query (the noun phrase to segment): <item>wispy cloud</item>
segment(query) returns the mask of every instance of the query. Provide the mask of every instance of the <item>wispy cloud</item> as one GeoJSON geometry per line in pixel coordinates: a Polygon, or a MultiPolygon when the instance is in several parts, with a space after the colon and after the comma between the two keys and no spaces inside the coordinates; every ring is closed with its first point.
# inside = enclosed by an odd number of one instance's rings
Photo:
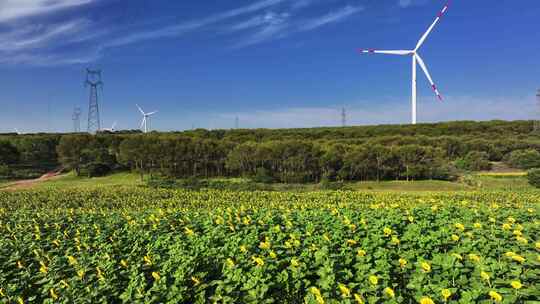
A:
{"type": "Polygon", "coordinates": [[[31,53],[21,54],[15,54],[9,57],[0,57],[0,63],[3,64],[20,65],[20,64],[44,67],[45,66],[56,66],[63,65],[84,64],[93,62],[100,58],[101,54],[98,50],[94,50],[90,52],[85,54],[35,54],[31,53]]]}
{"type": "Polygon", "coordinates": [[[63,53],[60,48],[74,43],[79,43],[95,37],[91,35],[92,22],[88,19],[82,17],[60,18],[48,18],[53,14],[63,10],[81,8],[100,0],[0,0],[0,62],[4,64],[44,65],[67,64],[79,63],[96,58],[96,49],[92,47],[91,51],[80,52],[76,49],[74,54],[63,53]]]}
{"type": "Polygon", "coordinates": [[[275,23],[279,23],[291,16],[287,13],[283,13],[279,14],[272,12],[267,12],[267,13],[259,15],[254,16],[248,19],[232,25],[228,27],[228,31],[235,32],[233,31],[238,31],[250,29],[258,27],[275,23]]]}
{"type": "Polygon", "coordinates": [[[198,19],[179,24],[166,26],[158,29],[138,32],[133,33],[110,41],[106,43],[106,47],[120,46],[142,41],[170,37],[178,36],[219,22],[246,14],[255,12],[277,5],[286,1],[287,0],[261,0],[246,6],[240,7],[198,19]]]}
{"type": "Polygon", "coordinates": [[[314,30],[326,25],[341,21],[363,10],[360,6],[346,6],[319,16],[309,16],[304,9],[315,4],[323,4],[323,0],[259,0],[248,5],[212,14],[184,22],[159,26],[137,23],[126,27],[118,24],[107,26],[98,22],[79,17],[61,21],[54,19],[56,23],[47,23],[47,19],[23,18],[53,13],[65,9],[83,6],[100,0],[0,0],[0,23],[5,23],[0,32],[0,54],[2,63],[25,64],[52,64],[56,58],[61,58],[57,64],[77,63],[100,58],[107,50],[118,47],[163,38],[175,38],[185,34],[214,27],[215,31],[231,35],[236,34],[234,48],[240,48],[285,37],[295,33],[314,30]],[[76,51],[69,53],[61,53],[68,48],[76,51]]]}
{"type": "MultiPolygon", "coordinates": [[[[497,119],[508,120],[535,119],[535,113],[536,105],[534,96],[518,97],[498,97],[494,98],[469,96],[448,97],[444,103],[434,101],[430,95],[422,98],[418,110],[419,122],[430,122],[464,120],[490,120],[497,119]]],[[[341,122],[341,111],[342,105],[335,105],[326,107],[300,107],[238,113],[216,114],[213,120],[220,123],[224,127],[228,127],[237,116],[243,128],[300,128],[324,126],[338,126],[341,122]]],[[[410,123],[410,108],[408,100],[398,101],[394,98],[375,102],[355,102],[346,107],[348,124],[353,125],[398,124],[410,123]]]]}
{"type": "Polygon", "coordinates": [[[313,30],[325,25],[341,21],[365,9],[359,6],[352,6],[348,5],[338,10],[322,16],[305,21],[300,27],[300,30],[305,31],[313,30]]]}
{"type": "Polygon", "coordinates": [[[236,30],[255,29],[250,34],[234,46],[234,48],[239,48],[286,36],[291,30],[291,24],[289,19],[291,16],[287,13],[276,14],[274,13],[267,13],[267,14],[259,16],[231,26],[231,30],[236,30]]]}
{"type": "Polygon", "coordinates": [[[46,46],[49,43],[64,36],[78,33],[87,28],[90,23],[87,19],[77,19],[62,23],[49,25],[45,26],[41,25],[30,25],[22,26],[12,31],[0,35],[0,41],[5,41],[0,46],[0,52],[9,52],[34,49],[46,46]]]}
{"type": "Polygon", "coordinates": [[[255,30],[238,43],[233,46],[236,48],[243,47],[287,36],[292,33],[297,32],[313,30],[325,25],[343,20],[365,9],[359,6],[346,6],[333,12],[320,16],[295,20],[291,20],[293,13],[300,9],[313,4],[318,0],[304,0],[296,1],[291,3],[286,0],[262,0],[252,4],[212,15],[195,20],[151,30],[136,32],[109,41],[105,43],[104,47],[113,47],[125,45],[147,40],[178,36],[201,29],[205,27],[247,15],[247,19],[232,24],[227,27],[227,32],[234,32],[252,29],[255,30]],[[287,9],[282,9],[281,12],[276,12],[278,5],[288,4],[287,9]],[[262,13],[259,12],[270,9],[276,10],[262,13]],[[254,13],[259,13],[258,15],[250,15],[254,13]]]}
{"type": "Polygon", "coordinates": [[[342,21],[351,16],[365,9],[359,6],[346,6],[335,11],[319,16],[308,18],[298,18],[288,13],[274,14],[276,13],[268,13],[264,15],[257,16],[231,26],[229,30],[242,30],[252,28],[256,29],[255,31],[235,45],[234,48],[241,48],[268,41],[286,37],[295,33],[314,30],[326,25],[342,21]]]}
{"type": "Polygon", "coordinates": [[[75,7],[87,4],[96,1],[94,0],[0,0],[0,23],[2,22],[11,21],[19,18],[40,15],[54,12],[72,7],[75,7]]]}
{"type": "Polygon", "coordinates": [[[94,31],[90,29],[90,21],[83,19],[70,20],[53,24],[42,24],[34,22],[36,20],[24,18],[52,13],[63,9],[72,8],[100,0],[0,0],[0,22],[8,22],[0,34],[0,48],[1,62],[15,64],[48,65],[53,63],[56,58],[61,58],[57,64],[66,64],[77,63],[99,58],[104,51],[111,48],[154,39],[169,37],[176,37],[220,22],[256,12],[284,3],[290,0],[260,0],[245,6],[239,7],[200,18],[177,24],[171,24],[148,30],[137,30],[137,27],[142,28],[141,23],[128,31],[124,28],[116,26],[95,32],[95,28],[103,28],[103,25],[93,24],[94,31]],[[50,49],[68,45],[77,44],[98,38],[102,40],[89,46],[79,54],[60,54],[56,52],[50,52],[50,49]],[[18,21],[12,24],[8,21],[18,21]]]}
{"type": "Polygon", "coordinates": [[[427,4],[430,0],[398,0],[398,5],[403,8],[407,8],[412,6],[416,6],[423,5],[427,4]]]}

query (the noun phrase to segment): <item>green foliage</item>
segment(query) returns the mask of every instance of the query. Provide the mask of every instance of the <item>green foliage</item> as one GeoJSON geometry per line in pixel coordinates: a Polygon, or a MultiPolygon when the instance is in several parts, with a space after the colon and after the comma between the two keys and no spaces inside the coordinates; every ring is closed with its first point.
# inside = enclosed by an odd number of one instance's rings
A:
{"type": "Polygon", "coordinates": [[[511,166],[515,168],[522,169],[527,169],[536,168],[540,167],[540,152],[534,149],[527,149],[525,150],[517,150],[512,152],[507,156],[505,161],[511,166]]]}
{"type": "Polygon", "coordinates": [[[19,160],[20,155],[16,147],[9,142],[8,141],[0,140],[0,164],[9,165],[17,163],[19,160]]]}
{"type": "MultiPolygon", "coordinates": [[[[66,169],[79,172],[93,163],[105,164],[115,171],[129,169],[140,174],[141,182],[145,175],[159,175],[173,178],[256,177],[264,169],[276,183],[316,183],[325,178],[331,181],[349,181],[426,180],[430,179],[453,180],[456,174],[451,164],[455,162],[463,169],[474,170],[487,164],[486,160],[496,161],[516,150],[540,150],[540,141],[537,134],[532,133],[532,123],[525,121],[505,122],[501,121],[481,122],[470,122],[466,121],[408,126],[389,125],[341,128],[228,130],[197,130],[181,132],[139,134],[141,132],[103,132],[96,135],[80,134],[66,134],[0,135],[0,141],[7,141],[18,150],[19,161],[9,165],[15,176],[33,177],[58,169],[59,163],[66,169]],[[483,153],[481,163],[470,154],[471,150],[483,153]]],[[[13,153],[1,153],[1,157],[13,153]]]]}
{"type": "Polygon", "coordinates": [[[255,182],[258,183],[272,183],[274,180],[269,170],[265,168],[257,168],[255,176],[251,179],[255,182]]]}
{"type": "Polygon", "coordinates": [[[495,291],[502,299],[502,303],[532,303],[539,298],[538,242],[540,205],[537,192],[525,193],[502,192],[443,195],[366,194],[355,192],[290,193],[171,190],[115,187],[109,189],[0,193],[0,301],[8,303],[246,303],[415,303],[426,296],[436,303],[490,303],[495,291]]]}
{"type": "Polygon", "coordinates": [[[8,165],[0,164],[0,179],[8,179],[12,177],[12,171],[8,165]]]}
{"type": "Polygon", "coordinates": [[[535,169],[530,169],[527,173],[527,177],[529,184],[537,188],[540,188],[540,169],[538,168],[533,168],[535,169]]]}
{"type": "Polygon", "coordinates": [[[82,168],[81,169],[81,175],[84,175],[88,177],[100,177],[104,176],[108,174],[112,171],[109,165],[102,163],[97,162],[94,162],[87,164],[82,168]]]}
{"type": "Polygon", "coordinates": [[[489,157],[488,153],[484,152],[476,151],[471,151],[463,158],[456,160],[456,166],[461,169],[470,171],[474,171],[491,170],[491,162],[489,161],[489,157]]]}
{"type": "Polygon", "coordinates": [[[57,147],[57,151],[59,159],[59,162],[63,165],[64,169],[70,170],[74,170],[78,176],[80,173],[81,167],[83,164],[83,154],[84,150],[88,148],[92,139],[91,135],[66,135],[61,138],[58,146],[57,147]]]}
{"type": "Polygon", "coordinates": [[[344,183],[340,181],[336,182],[335,181],[331,181],[329,178],[323,177],[319,184],[319,189],[326,190],[339,190],[343,188],[344,188],[344,183]]]}
{"type": "Polygon", "coordinates": [[[14,145],[7,141],[0,140],[0,179],[8,179],[13,177],[13,166],[18,162],[20,158],[20,154],[14,145]]]}

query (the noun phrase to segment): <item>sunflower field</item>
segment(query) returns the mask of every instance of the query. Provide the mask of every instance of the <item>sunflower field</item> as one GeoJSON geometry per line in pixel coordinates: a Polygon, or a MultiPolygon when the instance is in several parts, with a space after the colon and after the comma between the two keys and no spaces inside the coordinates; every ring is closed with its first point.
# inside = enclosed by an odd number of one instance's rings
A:
{"type": "Polygon", "coordinates": [[[302,193],[162,190],[120,188],[53,190],[0,193],[0,303],[369,303],[538,303],[540,295],[540,194],[532,193],[394,194],[374,194],[335,191],[302,193]]]}

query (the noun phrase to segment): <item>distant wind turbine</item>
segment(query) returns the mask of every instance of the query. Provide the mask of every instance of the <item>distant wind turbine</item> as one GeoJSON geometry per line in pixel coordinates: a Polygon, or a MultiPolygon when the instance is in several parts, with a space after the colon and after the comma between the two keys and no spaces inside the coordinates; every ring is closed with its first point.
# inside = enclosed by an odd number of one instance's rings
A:
{"type": "Polygon", "coordinates": [[[438,89],[434,83],[426,65],[420,56],[418,51],[434,28],[449,8],[450,1],[448,2],[439,13],[435,20],[420,39],[417,44],[414,50],[386,50],[362,49],[359,51],[363,53],[376,54],[400,55],[403,56],[412,56],[412,124],[416,124],[417,122],[417,64],[419,64],[436,95],[442,102],[442,97],[438,89]]]}
{"type": "Polygon", "coordinates": [[[117,124],[116,120],[111,127],[112,128],[104,128],[103,131],[114,132],[117,130],[115,128],[117,124]]]}
{"type": "Polygon", "coordinates": [[[143,116],[143,118],[141,122],[140,128],[143,129],[144,133],[147,133],[149,129],[148,126],[150,124],[149,121],[152,115],[156,114],[159,111],[154,111],[149,113],[145,113],[141,108],[139,105],[136,105],[140,112],[143,116]]]}

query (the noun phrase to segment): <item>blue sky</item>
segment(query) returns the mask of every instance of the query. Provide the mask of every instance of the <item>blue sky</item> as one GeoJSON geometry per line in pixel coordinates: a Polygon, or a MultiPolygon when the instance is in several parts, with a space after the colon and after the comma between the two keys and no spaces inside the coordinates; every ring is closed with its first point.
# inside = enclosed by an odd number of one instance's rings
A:
{"type": "MultiPolygon", "coordinates": [[[[85,67],[102,68],[105,85],[101,103],[103,125],[108,128],[116,120],[120,129],[137,128],[141,119],[134,104],[139,103],[146,111],[160,110],[151,125],[159,130],[180,130],[194,127],[211,128],[232,128],[238,115],[241,127],[306,127],[340,125],[340,108],[347,108],[349,124],[407,123],[410,116],[410,58],[379,55],[360,55],[358,48],[412,49],[446,2],[438,0],[240,0],[233,1],[111,0],[0,0],[0,120],[0,131],[10,131],[14,128],[27,132],[43,130],[68,131],[72,128],[71,114],[75,105],[83,108],[83,130],[86,125],[88,92],[83,86],[85,67]]],[[[535,90],[540,87],[540,3],[536,0],[507,1],[455,0],[420,51],[445,99],[443,103],[437,101],[423,75],[418,78],[420,122],[471,119],[527,119],[535,117],[535,90]]]]}

